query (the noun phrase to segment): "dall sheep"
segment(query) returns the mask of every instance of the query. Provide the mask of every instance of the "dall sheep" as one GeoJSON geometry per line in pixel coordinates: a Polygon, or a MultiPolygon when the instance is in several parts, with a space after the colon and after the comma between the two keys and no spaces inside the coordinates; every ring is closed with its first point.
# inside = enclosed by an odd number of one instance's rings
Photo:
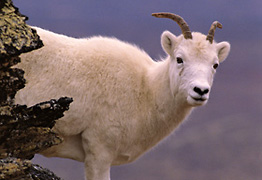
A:
{"type": "Polygon", "coordinates": [[[154,13],[153,16],[161,18],[169,18],[175,21],[181,27],[182,35],[176,36],[168,31],[163,32],[161,39],[163,50],[167,53],[167,57],[159,61],[155,61],[146,53],[138,47],[114,38],[100,37],[95,37],[84,39],[77,39],[58,34],[39,28],[35,27],[45,46],[38,50],[22,55],[22,61],[17,67],[24,69],[27,82],[26,87],[16,95],[16,103],[31,105],[49,99],[64,96],[73,97],[73,102],[63,118],[57,121],[54,130],[64,138],[64,142],[41,153],[49,157],[53,156],[73,159],[85,163],[86,180],[110,180],[110,166],[132,162],[172,132],[189,115],[193,108],[207,103],[215,72],[219,64],[228,56],[231,45],[227,42],[216,43],[213,39],[216,27],[221,28],[221,24],[216,21],[212,24],[207,36],[197,32],[191,32],[186,22],[180,16],[169,13],[154,13]]]}

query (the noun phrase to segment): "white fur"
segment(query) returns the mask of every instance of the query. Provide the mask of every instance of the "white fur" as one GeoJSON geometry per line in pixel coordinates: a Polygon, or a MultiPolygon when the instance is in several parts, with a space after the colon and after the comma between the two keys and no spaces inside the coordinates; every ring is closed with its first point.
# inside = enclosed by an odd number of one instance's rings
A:
{"type": "Polygon", "coordinates": [[[65,113],[65,117],[57,121],[54,130],[64,137],[64,142],[47,150],[42,153],[47,156],[54,156],[74,159],[85,163],[86,179],[91,180],[110,180],[110,166],[128,163],[133,161],[155,145],[174,130],[190,113],[193,107],[205,104],[209,96],[209,92],[201,96],[193,90],[195,86],[201,89],[211,89],[214,73],[213,64],[221,62],[227,57],[230,49],[229,43],[225,42],[211,44],[205,40],[206,36],[199,33],[193,33],[193,39],[186,40],[181,36],[176,36],[167,31],[162,34],[161,40],[163,48],[167,54],[167,59],[155,62],[146,53],[137,47],[113,38],[95,37],[88,39],[77,39],[57,34],[35,27],[45,46],[38,50],[22,55],[22,62],[17,67],[24,69],[27,82],[26,87],[17,93],[16,103],[31,105],[43,101],[64,96],[73,97],[74,101],[71,105],[69,111],[65,113]],[[181,64],[177,63],[176,57],[180,57],[185,61],[181,64]],[[194,100],[202,97],[202,101],[194,100]]]}

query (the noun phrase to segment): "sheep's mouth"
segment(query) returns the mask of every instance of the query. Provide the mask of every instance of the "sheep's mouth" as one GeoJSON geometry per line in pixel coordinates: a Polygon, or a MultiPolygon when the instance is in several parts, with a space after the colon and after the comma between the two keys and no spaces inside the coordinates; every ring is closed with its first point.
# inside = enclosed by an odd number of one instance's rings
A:
{"type": "Polygon", "coordinates": [[[200,106],[206,104],[206,103],[208,99],[209,98],[198,96],[200,97],[188,96],[187,100],[190,105],[195,106],[200,106]]]}
{"type": "Polygon", "coordinates": [[[201,97],[199,98],[193,97],[192,96],[190,97],[196,101],[203,102],[207,100],[208,99],[201,97]]]}

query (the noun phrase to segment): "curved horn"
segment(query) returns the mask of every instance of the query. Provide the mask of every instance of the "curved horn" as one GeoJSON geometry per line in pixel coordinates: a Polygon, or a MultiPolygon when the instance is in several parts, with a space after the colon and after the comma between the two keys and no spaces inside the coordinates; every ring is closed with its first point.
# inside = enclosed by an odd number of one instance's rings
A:
{"type": "Polygon", "coordinates": [[[188,25],[183,18],[178,15],[170,13],[166,13],[162,12],[164,13],[153,13],[152,16],[159,18],[168,18],[174,20],[180,27],[182,31],[183,35],[185,39],[192,39],[192,35],[188,25]]]}
{"type": "Polygon", "coordinates": [[[221,29],[222,29],[222,24],[217,21],[214,21],[211,26],[207,36],[206,39],[207,40],[212,44],[213,42],[215,30],[217,27],[221,29]]]}

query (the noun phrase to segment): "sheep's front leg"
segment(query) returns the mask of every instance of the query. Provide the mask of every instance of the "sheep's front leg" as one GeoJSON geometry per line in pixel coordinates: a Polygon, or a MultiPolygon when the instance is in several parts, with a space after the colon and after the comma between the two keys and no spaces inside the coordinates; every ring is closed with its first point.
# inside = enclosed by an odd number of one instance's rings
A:
{"type": "Polygon", "coordinates": [[[102,161],[104,160],[99,160],[99,158],[95,157],[88,156],[85,160],[85,168],[86,180],[110,180],[110,164],[107,164],[109,163],[102,161]]]}
{"type": "Polygon", "coordinates": [[[98,141],[92,139],[90,140],[88,136],[88,133],[84,134],[83,132],[82,137],[83,148],[85,152],[85,166],[86,180],[110,180],[110,169],[113,157],[114,156],[110,155],[110,151],[104,147],[102,143],[98,141]]]}

